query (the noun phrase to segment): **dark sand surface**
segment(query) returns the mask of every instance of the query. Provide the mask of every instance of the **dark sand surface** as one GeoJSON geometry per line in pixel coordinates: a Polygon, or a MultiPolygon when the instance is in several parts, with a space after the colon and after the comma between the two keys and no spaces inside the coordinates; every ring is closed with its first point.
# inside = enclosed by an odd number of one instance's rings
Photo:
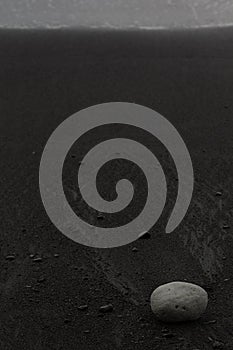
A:
{"type": "MultiPolygon", "coordinates": [[[[1,30],[0,35],[0,236],[1,243],[0,314],[0,350],[53,350],[172,349],[233,349],[232,312],[233,308],[232,275],[233,254],[232,250],[233,208],[232,190],[233,180],[233,28],[224,29],[166,32],[162,31],[130,32],[87,32],[57,31],[1,30]],[[40,160],[46,142],[53,130],[65,119],[79,110],[96,104],[113,101],[134,102],[156,110],[172,123],[182,136],[190,152],[194,167],[195,183],[193,198],[187,214],[183,221],[173,233],[165,235],[165,227],[177,190],[176,176],[172,160],[161,145],[156,143],[151,145],[166,172],[169,185],[169,198],[162,217],[151,230],[151,238],[113,249],[98,249],[82,246],[70,240],[58,231],[48,218],[40,198],[38,177],[40,160]],[[151,292],[159,285],[170,281],[185,280],[202,285],[208,291],[210,299],[207,311],[198,322],[176,325],[165,325],[157,321],[150,310],[149,299],[151,292]],[[98,307],[112,302],[114,311],[101,315],[98,307]],[[88,304],[88,310],[78,310],[81,304],[88,304]],[[7,261],[6,256],[14,254],[15,258],[7,261]],[[34,261],[38,256],[43,260],[34,261]],[[138,251],[131,251],[136,246],[138,251]]],[[[63,179],[68,196],[73,194],[72,176],[63,179]]],[[[69,163],[70,171],[75,167],[69,163]]]]}

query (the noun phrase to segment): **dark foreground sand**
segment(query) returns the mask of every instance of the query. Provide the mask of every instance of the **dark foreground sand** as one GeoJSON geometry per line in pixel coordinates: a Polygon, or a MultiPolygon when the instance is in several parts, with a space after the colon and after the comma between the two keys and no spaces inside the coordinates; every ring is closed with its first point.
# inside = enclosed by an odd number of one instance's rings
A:
{"type": "MultiPolygon", "coordinates": [[[[90,31],[77,33],[70,31],[0,31],[0,237],[1,241],[0,318],[0,349],[54,350],[169,349],[233,349],[232,313],[233,307],[232,279],[233,177],[233,29],[227,29],[180,32],[100,32],[96,34],[90,31]],[[38,182],[40,158],[47,139],[56,127],[66,118],[77,111],[95,104],[113,101],[134,102],[156,110],[172,122],[184,139],[192,157],[195,176],[195,185],[193,199],[185,219],[171,235],[165,235],[164,228],[176,195],[177,185],[174,165],[165,150],[157,142],[150,144],[166,171],[169,188],[169,200],[161,218],[151,230],[151,238],[135,242],[126,246],[107,250],[85,247],[73,242],[60,233],[49,220],[41,202],[38,182]],[[210,299],[206,314],[198,322],[176,325],[164,325],[155,320],[149,306],[149,297],[154,288],[163,283],[184,279],[202,286],[208,291],[210,299]],[[99,307],[109,303],[113,304],[113,310],[106,314],[99,313],[99,307]],[[89,309],[79,310],[79,305],[87,304],[89,309]],[[132,251],[135,246],[139,251],[132,251]]],[[[64,179],[67,196],[72,196],[74,188],[74,164],[79,155],[75,149],[75,158],[70,157],[64,179]]],[[[135,183],[140,182],[135,171],[135,183]]],[[[93,223],[97,218],[89,216],[93,223]]]]}

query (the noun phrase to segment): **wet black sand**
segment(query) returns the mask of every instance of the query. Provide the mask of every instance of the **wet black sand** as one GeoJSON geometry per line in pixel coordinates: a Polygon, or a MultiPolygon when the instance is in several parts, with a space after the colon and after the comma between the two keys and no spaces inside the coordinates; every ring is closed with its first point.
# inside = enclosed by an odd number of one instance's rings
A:
{"type": "MultiPolygon", "coordinates": [[[[232,232],[233,202],[232,197],[233,171],[232,162],[233,140],[233,28],[226,29],[167,32],[124,32],[62,31],[0,31],[0,38],[0,202],[1,275],[0,284],[0,349],[31,349],[35,350],[60,349],[207,349],[218,348],[231,349],[233,345],[232,316],[233,299],[232,290],[232,232]],[[177,186],[173,164],[165,150],[158,144],[152,145],[166,172],[169,183],[170,199],[160,220],[152,229],[150,239],[138,241],[126,246],[107,250],[85,247],[73,242],[60,233],[49,220],[41,202],[38,182],[40,158],[47,139],[56,127],[66,118],[77,111],[95,104],[114,101],[134,102],[156,110],[172,122],[184,139],[192,158],[195,177],[195,185],[193,199],[185,219],[172,234],[166,235],[164,231],[169,211],[176,194],[177,186]],[[197,322],[178,325],[163,325],[155,320],[148,303],[151,292],[159,285],[170,281],[184,279],[204,286],[209,293],[210,299],[206,314],[197,322]],[[113,304],[113,311],[102,315],[98,307],[109,303],[113,304]],[[79,311],[78,306],[88,304],[88,309],[79,311]],[[168,334],[163,332],[164,327],[169,330],[168,334]],[[131,251],[136,246],[138,251],[131,251]]],[[[64,185],[72,193],[73,184],[68,176],[64,185]]]]}

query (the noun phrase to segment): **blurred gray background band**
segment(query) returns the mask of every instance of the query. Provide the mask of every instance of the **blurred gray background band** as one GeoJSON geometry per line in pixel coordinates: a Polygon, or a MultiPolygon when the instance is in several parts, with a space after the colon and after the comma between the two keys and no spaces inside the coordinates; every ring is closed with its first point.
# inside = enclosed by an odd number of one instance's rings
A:
{"type": "Polygon", "coordinates": [[[129,27],[136,28],[160,28],[214,26],[225,26],[232,25],[233,19],[233,0],[126,0],[54,0],[0,0],[0,27],[5,28],[24,28],[43,27],[47,28],[83,26],[92,27],[121,28],[129,27]]]}

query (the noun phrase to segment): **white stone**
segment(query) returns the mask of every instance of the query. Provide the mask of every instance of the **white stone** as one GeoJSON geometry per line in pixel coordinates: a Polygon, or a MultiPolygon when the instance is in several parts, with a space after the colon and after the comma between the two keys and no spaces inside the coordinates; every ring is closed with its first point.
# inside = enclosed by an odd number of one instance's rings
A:
{"type": "Polygon", "coordinates": [[[208,303],[208,294],[204,289],[197,285],[191,283],[176,281],[162,285],[155,289],[151,295],[150,302],[151,300],[151,308],[153,312],[161,321],[168,322],[174,322],[194,320],[198,319],[205,311],[208,303]]]}

